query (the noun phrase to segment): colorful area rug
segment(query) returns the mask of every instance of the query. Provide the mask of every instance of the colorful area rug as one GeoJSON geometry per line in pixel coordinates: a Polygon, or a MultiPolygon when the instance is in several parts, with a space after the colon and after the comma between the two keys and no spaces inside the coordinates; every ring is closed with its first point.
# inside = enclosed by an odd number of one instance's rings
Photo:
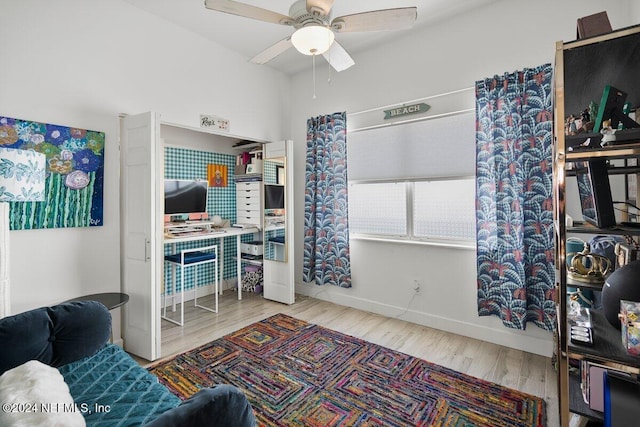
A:
{"type": "Polygon", "coordinates": [[[259,424],[265,426],[431,426],[524,427],[545,425],[545,403],[543,399],[463,374],[381,346],[284,315],[278,314],[150,368],[171,391],[182,398],[187,398],[202,388],[219,383],[232,384],[243,390],[252,405],[259,424]]]}

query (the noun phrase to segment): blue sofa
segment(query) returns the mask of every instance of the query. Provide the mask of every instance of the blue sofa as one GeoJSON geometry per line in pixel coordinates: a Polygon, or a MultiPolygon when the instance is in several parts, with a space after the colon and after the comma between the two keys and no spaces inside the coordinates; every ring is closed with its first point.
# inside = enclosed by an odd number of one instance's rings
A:
{"type": "Polygon", "coordinates": [[[81,301],[40,308],[0,319],[0,374],[31,360],[37,360],[58,369],[68,386],[74,401],[82,413],[88,426],[147,426],[151,427],[178,426],[220,426],[247,427],[256,425],[252,408],[241,391],[229,384],[203,389],[187,400],[182,401],[161,384],[157,378],[141,366],[119,347],[108,343],[111,330],[111,317],[106,307],[96,301],[81,301]]]}

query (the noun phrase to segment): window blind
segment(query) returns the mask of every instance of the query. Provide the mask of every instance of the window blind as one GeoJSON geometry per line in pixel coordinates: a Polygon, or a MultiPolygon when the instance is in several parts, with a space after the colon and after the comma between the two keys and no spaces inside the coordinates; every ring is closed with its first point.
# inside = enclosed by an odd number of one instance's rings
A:
{"type": "Polygon", "coordinates": [[[349,181],[378,179],[387,180],[436,177],[471,176],[475,175],[475,116],[473,112],[467,112],[456,115],[398,125],[347,133],[349,181]]]}

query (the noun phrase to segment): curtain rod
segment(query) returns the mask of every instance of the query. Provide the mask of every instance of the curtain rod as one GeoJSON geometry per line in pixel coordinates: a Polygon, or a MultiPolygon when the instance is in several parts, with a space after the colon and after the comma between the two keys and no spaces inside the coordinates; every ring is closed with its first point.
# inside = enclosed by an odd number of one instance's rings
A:
{"type": "MultiPolygon", "coordinates": [[[[420,98],[408,101],[403,102],[402,104],[406,104],[435,98],[454,94],[471,90],[475,90],[475,86],[465,88],[436,95],[420,98]]],[[[352,116],[355,115],[363,114],[375,111],[382,109],[393,107],[398,105],[398,103],[388,105],[369,109],[355,112],[347,112],[347,114],[352,116]]]]}

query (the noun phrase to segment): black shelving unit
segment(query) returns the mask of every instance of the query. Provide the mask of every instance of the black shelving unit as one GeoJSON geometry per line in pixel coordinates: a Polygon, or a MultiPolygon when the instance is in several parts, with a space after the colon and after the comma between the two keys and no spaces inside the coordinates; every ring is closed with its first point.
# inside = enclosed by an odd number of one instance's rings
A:
{"type": "Polygon", "coordinates": [[[562,427],[569,426],[571,413],[579,414],[593,420],[603,420],[603,414],[590,409],[582,397],[579,374],[575,375],[571,366],[584,360],[632,373],[640,373],[640,357],[628,355],[622,344],[621,331],[613,327],[599,310],[592,310],[593,346],[576,345],[569,341],[567,311],[567,287],[578,287],[586,289],[601,290],[603,284],[574,281],[568,276],[566,266],[566,241],[568,233],[640,236],[640,228],[620,226],[602,229],[586,224],[575,223],[572,227],[566,227],[566,177],[574,175],[573,163],[599,159],[609,160],[608,175],[635,175],[639,173],[640,157],[640,139],[603,147],[571,149],[565,145],[565,119],[571,114],[579,113],[593,101],[599,103],[605,86],[610,85],[625,91],[636,107],[640,102],[640,62],[632,54],[640,43],[640,26],[634,26],[596,37],[567,43],[558,42],[556,48],[554,97],[555,101],[555,132],[553,181],[554,187],[554,219],[556,239],[557,343],[556,353],[557,359],[560,423],[562,427]]]}

